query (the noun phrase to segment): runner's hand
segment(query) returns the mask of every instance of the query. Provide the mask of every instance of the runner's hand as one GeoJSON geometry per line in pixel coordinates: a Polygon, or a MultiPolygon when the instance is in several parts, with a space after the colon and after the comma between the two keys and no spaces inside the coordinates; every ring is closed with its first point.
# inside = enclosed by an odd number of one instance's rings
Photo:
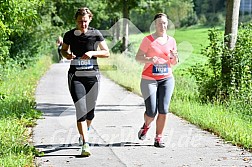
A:
{"type": "Polygon", "coordinates": [[[153,59],[152,59],[154,64],[163,64],[167,63],[167,60],[164,59],[156,56],[154,56],[153,59]]]}
{"type": "Polygon", "coordinates": [[[92,56],[91,52],[87,52],[80,58],[83,59],[90,59],[92,56]]]}
{"type": "Polygon", "coordinates": [[[68,60],[74,59],[76,56],[71,53],[72,54],[68,54],[65,58],[68,60]]]}
{"type": "Polygon", "coordinates": [[[174,65],[177,64],[179,60],[178,59],[178,53],[176,51],[172,51],[171,49],[170,53],[170,57],[169,55],[171,63],[172,64],[174,65]]]}

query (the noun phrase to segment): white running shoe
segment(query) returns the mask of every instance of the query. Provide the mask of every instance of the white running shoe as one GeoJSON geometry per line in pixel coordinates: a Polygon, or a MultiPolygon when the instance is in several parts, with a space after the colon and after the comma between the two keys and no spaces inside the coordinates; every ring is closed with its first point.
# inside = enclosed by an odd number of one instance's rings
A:
{"type": "Polygon", "coordinates": [[[82,147],[81,156],[83,156],[87,157],[91,155],[90,148],[90,147],[88,143],[85,143],[82,147]]]}

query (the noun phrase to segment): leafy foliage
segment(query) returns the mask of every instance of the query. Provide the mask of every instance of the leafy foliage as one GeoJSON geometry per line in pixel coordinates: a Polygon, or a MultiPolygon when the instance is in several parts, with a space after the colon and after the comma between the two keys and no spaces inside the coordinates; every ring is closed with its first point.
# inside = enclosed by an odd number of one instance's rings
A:
{"type": "Polygon", "coordinates": [[[226,2],[222,0],[193,0],[194,6],[194,10],[196,14],[199,19],[199,22],[204,25],[211,26],[215,26],[223,24],[225,20],[224,18],[224,14],[226,9],[226,2]]]}
{"type": "Polygon", "coordinates": [[[205,50],[202,50],[202,54],[207,56],[208,57],[208,61],[206,64],[202,64],[204,65],[198,64],[196,65],[191,68],[191,72],[194,76],[196,79],[198,86],[199,95],[201,100],[205,102],[209,100],[211,101],[217,99],[218,99],[221,94],[221,86],[222,88],[221,81],[221,59],[223,52],[223,41],[219,38],[220,34],[220,32],[216,30],[209,30],[209,38],[210,42],[208,46],[207,46],[205,50]]]}
{"type": "Polygon", "coordinates": [[[224,43],[222,38],[220,38],[220,33],[216,30],[210,30],[209,35],[210,45],[203,50],[203,54],[209,58],[207,63],[203,65],[194,66],[191,70],[191,72],[195,77],[197,81],[199,94],[201,100],[205,102],[210,101],[218,101],[225,102],[233,107],[239,107],[241,112],[251,115],[252,97],[252,39],[252,24],[240,26],[240,30],[238,36],[236,46],[233,50],[228,49],[224,43]]]}
{"type": "Polygon", "coordinates": [[[11,47],[13,43],[12,39],[15,38],[23,36],[23,32],[27,32],[31,31],[33,26],[34,26],[40,21],[40,17],[38,14],[38,7],[40,7],[43,2],[44,1],[36,0],[22,0],[8,1],[8,0],[1,3],[0,10],[0,27],[1,25],[0,40],[0,64],[4,64],[9,58],[8,58],[10,54],[11,54],[9,50],[11,47]]]}
{"type": "Polygon", "coordinates": [[[139,3],[139,7],[132,10],[130,17],[132,22],[142,31],[146,32],[149,31],[150,24],[152,23],[155,14],[160,12],[165,13],[167,14],[169,18],[173,23],[176,27],[193,25],[197,23],[198,21],[197,17],[194,11],[193,10],[194,5],[192,0],[178,0],[164,1],[158,0],[160,1],[144,1],[139,3]]]}

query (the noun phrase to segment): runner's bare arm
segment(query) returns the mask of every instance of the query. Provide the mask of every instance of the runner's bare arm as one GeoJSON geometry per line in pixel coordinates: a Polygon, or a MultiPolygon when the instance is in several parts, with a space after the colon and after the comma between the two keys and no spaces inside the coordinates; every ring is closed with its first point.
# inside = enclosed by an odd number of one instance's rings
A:
{"type": "Polygon", "coordinates": [[[137,53],[135,58],[136,60],[137,61],[141,63],[152,63],[153,61],[153,57],[147,57],[145,56],[145,52],[143,52],[140,48],[137,53]]]}
{"type": "Polygon", "coordinates": [[[109,49],[105,41],[101,41],[98,46],[99,46],[100,50],[96,51],[89,51],[85,53],[86,54],[82,56],[82,58],[87,59],[87,58],[91,58],[92,56],[101,58],[105,58],[109,57],[110,53],[109,55],[109,49]]]}
{"type": "Polygon", "coordinates": [[[75,58],[75,56],[71,53],[69,52],[70,46],[64,43],[63,44],[61,50],[62,56],[65,57],[65,58],[70,60],[71,59],[75,58]]]}

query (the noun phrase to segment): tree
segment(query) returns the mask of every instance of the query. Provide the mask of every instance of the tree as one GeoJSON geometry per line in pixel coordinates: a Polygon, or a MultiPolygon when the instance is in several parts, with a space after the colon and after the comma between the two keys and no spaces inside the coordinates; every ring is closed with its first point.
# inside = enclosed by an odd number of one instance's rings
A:
{"type": "Polygon", "coordinates": [[[171,0],[169,4],[167,4],[167,5],[164,12],[168,14],[169,17],[173,22],[176,26],[176,27],[180,27],[182,21],[187,20],[185,21],[190,21],[193,19],[189,17],[193,15],[193,9],[194,5],[192,1],[193,0],[171,0]]]}
{"type": "Polygon", "coordinates": [[[222,0],[193,0],[194,4],[194,9],[199,19],[200,23],[207,25],[213,26],[214,25],[219,25],[225,21],[224,16],[225,11],[225,7],[226,1],[222,0]]]}
{"type": "MultiPolygon", "coordinates": [[[[224,40],[226,48],[230,50],[231,52],[234,48],[236,43],[238,30],[239,10],[240,4],[240,0],[227,0],[226,13],[225,33],[224,40]]],[[[223,82],[223,87],[227,89],[228,86],[231,81],[231,72],[232,66],[230,63],[231,56],[230,58],[231,53],[227,52],[227,54],[223,54],[221,58],[221,66],[222,68],[221,73],[224,83],[223,82]]],[[[223,91],[226,92],[226,90],[223,91]]]]}
{"type": "MultiPolygon", "coordinates": [[[[122,15],[123,19],[124,18],[123,22],[123,26],[122,30],[123,34],[122,41],[123,39],[122,47],[122,51],[126,51],[127,53],[128,41],[129,43],[128,38],[129,26],[128,19],[129,21],[130,10],[134,8],[137,8],[139,3],[141,3],[141,1],[137,0],[120,0],[119,2],[117,1],[111,0],[107,0],[108,6],[109,9],[115,12],[121,11],[122,15]]],[[[118,17],[118,15],[115,15],[115,17],[118,17]]],[[[117,28],[119,28],[118,26],[117,28]]],[[[120,31],[119,29],[118,31],[120,31]]]]}
{"type": "MultiPolygon", "coordinates": [[[[0,10],[0,64],[4,64],[7,59],[11,57],[9,56],[15,57],[16,55],[10,53],[10,50],[14,43],[16,39],[20,38],[20,40],[24,33],[28,34],[32,32],[36,26],[41,20],[38,10],[38,9],[44,2],[45,1],[37,0],[16,0],[14,1],[1,1],[0,10]]],[[[21,50],[20,48],[16,48],[16,50],[21,50]]]]}
{"type": "Polygon", "coordinates": [[[123,24],[123,39],[122,50],[126,52],[127,52],[128,48],[127,50],[128,45],[129,25],[128,21],[129,19],[129,7],[127,1],[128,0],[123,0],[123,19],[124,17],[123,24]]]}
{"type": "Polygon", "coordinates": [[[239,12],[240,4],[240,0],[227,0],[226,13],[225,33],[225,41],[229,49],[233,49],[235,46],[236,41],[237,37],[238,28],[239,12]]]}

